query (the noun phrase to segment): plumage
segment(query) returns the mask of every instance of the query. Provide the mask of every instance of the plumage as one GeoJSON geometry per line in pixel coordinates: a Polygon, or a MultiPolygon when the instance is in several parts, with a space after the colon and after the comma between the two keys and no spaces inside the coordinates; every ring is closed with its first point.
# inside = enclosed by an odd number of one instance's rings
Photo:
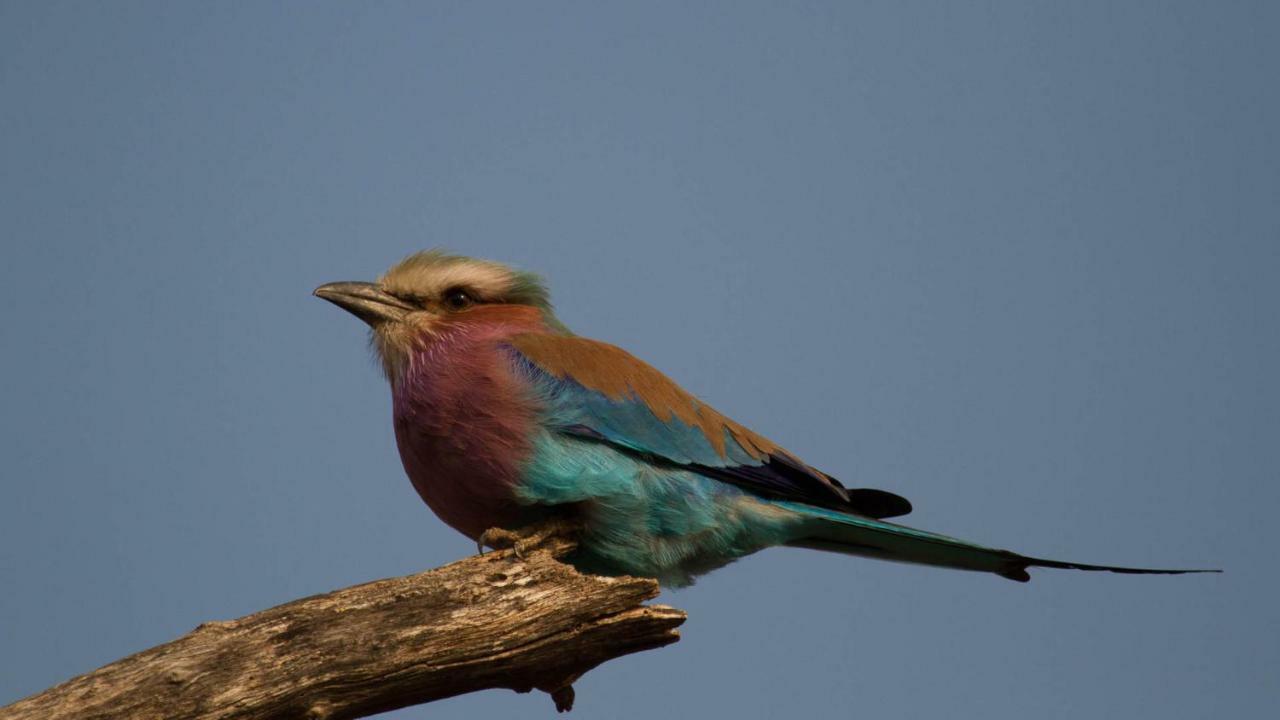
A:
{"type": "Polygon", "coordinates": [[[1028,580],[1027,567],[1036,566],[1143,573],[1178,573],[1195,571],[1130,569],[1037,559],[883,521],[910,512],[910,502],[888,491],[847,487],[762,435],[723,415],[644,362],[613,345],[576,336],[556,319],[545,287],[537,276],[493,262],[429,251],[407,257],[375,283],[331,283],[315,291],[370,324],[371,338],[392,388],[394,429],[404,469],[421,497],[443,521],[474,540],[491,528],[512,529],[550,516],[568,516],[584,528],[576,563],[594,572],[651,576],[670,586],[688,585],[699,575],[766,547],[787,544],[890,560],[988,572],[1017,580],[1028,580]]]}
{"type": "Polygon", "coordinates": [[[905,514],[911,510],[906,500],[882,491],[863,491],[861,506],[839,482],[804,463],[772,441],[740,425],[694,397],[663,374],[618,347],[589,339],[542,333],[529,333],[512,336],[507,342],[530,382],[546,396],[547,424],[559,432],[610,444],[621,450],[663,460],[702,475],[750,490],[763,497],[794,500],[881,517],[905,514]]]}

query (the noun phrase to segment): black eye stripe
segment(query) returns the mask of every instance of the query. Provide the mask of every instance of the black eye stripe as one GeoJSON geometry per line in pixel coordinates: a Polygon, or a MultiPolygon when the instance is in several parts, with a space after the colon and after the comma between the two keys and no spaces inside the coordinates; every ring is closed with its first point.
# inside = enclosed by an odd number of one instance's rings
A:
{"type": "Polygon", "coordinates": [[[434,296],[408,291],[386,291],[391,295],[399,299],[419,306],[425,309],[437,302],[452,309],[461,309],[486,302],[477,296],[475,292],[463,286],[455,286],[447,289],[438,296],[434,296]]]}
{"type": "Polygon", "coordinates": [[[425,305],[427,298],[421,294],[405,291],[399,291],[385,290],[387,294],[400,300],[417,305],[425,305]]]}

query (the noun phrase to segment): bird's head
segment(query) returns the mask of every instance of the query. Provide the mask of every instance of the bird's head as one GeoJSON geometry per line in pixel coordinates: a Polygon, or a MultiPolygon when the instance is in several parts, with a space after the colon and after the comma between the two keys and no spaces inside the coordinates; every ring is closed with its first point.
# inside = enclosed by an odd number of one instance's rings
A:
{"type": "Polygon", "coordinates": [[[497,324],[528,325],[540,323],[550,329],[567,332],[553,314],[546,286],[538,276],[491,261],[451,255],[436,249],[411,255],[395,265],[375,282],[334,282],[317,287],[313,294],[350,312],[370,326],[372,346],[378,354],[388,378],[395,383],[413,350],[427,348],[433,342],[460,328],[497,324]]]}

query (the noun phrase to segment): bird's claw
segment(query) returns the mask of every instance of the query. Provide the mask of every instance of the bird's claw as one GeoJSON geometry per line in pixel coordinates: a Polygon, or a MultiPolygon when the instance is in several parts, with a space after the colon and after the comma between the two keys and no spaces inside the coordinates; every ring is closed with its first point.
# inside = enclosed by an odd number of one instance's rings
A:
{"type": "Polygon", "coordinates": [[[526,538],[515,532],[495,527],[486,530],[478,537],[477,544],[479,554],[484,554],[486,546],[495,550],[512,549],[517,557],[523,560],[527,550],[537,544],[537,538],[526,538]]]}
{"type": "Polygon", "coordinates": [[[515,530],[509,530],[497,527],[486,529],[477,540],[478,554],[484,554],[486,547],[496,550],[511,549],[518,559],[524,560],[530,552],[545,545],[554,538],[574,535],[581,530],[581,526],[567,519],[557,519],[515,530]]]}

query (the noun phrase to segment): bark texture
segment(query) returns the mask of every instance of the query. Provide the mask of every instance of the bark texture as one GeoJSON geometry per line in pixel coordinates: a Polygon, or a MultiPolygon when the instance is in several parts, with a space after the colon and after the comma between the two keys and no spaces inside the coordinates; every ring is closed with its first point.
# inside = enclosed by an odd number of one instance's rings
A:
{"type": "Polygon", "coordinates": [[[420,574],[377,581],[298,600],[231,621],[206,623],[175,641],[146,650],[0,709],[0,720],[212,719],[245,720],[292,718],[335,720],[359,717],[484,689],[542,690],[551,694],[559,711],[572,708],[574,682],[582,673],[612,658],[673,643],[686,614],[670,607],[642,604],[659,593],[654,580],[586,576],[556,560],[572,550],[575,541],[558,529],[543,528],[518,536],[504,532],[489,540],[514,547],[469,558],[420,574]]]}

